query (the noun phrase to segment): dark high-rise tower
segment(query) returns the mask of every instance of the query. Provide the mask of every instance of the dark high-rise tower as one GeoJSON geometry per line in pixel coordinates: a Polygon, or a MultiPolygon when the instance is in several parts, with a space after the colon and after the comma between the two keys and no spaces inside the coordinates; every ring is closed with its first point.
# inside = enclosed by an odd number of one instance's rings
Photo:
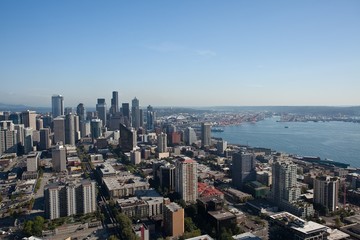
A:
{"type": "Polygon", "coordinates": [[[83,103],[79,103],[77,107],[77,112],[76,110],[78,117],[79,115],[79,121],[81,122],[85,120],[86,120],[86,112],[85,107],[83,103]]]}
{"type": "Polygon", "coordinates": [[[130,109],[129,103],[122,103],[121,113],[122,115],[122,119],[123,117],[122,123],[123,123],[128,127],[130,127],[131,126],[130,109]]]}
{"type": "Polygon", "coordinates": [[[53,95],[52,98],[52,112],[53,118],[55,118],[61,115],[64,115],[64,97],[61,95],[53,95]]]}
{"type": "Polygon", "coordinates": [[[66,115],[65,120],[65,144],[74,145],[75,145],[75,128],[74,115],[71,113],[70,113],[66,115]]]}
{"type": "Polygon", "coordinates": [[[236,153],[233,154],[232,167],[232,181],[234,186],[239,189],[242,189],[245,183],[252,181],[255,181],[256,177],[255,166],[255,159],[254,155],[250,154],[236,153]]]}
{"type": "Polygon", "coordinates": [[[150,104],[147,108],[147,130],[153,130],[154,128],[155,117],[155,113],[152,106],[150,104]]]}
{"type": "Polygon", "coordinates": [[[50,129],[48,128],[43,128],[41,129],[40,130],[40,145],[39,143],[40,150],[45,150],[49,149],[51,145],[50,138],[50,129]]]}
{"type": "Polygon", "coordinates": [[[128,129],[125,125],[121,124],[120,125],[119,127],[120,131],[120,140],[119,145],[124,152],[129,152],[133,150],[137,145],[137,131],[132,128],[128,129]]]}
{"type": "Polygon", "coordinates": [[[128,119],[129,121],[130,119],[130,108],[129,103],[122,103],[122,113],[123,117],[128,119]]]}
{"type": "Polygon", "coordinates": [[[98,116],[101,121],[102,119],[102,126],[105,126],[107,121],[107,106],[105,100],[106,99],[100,98],[98,100],[97,98],[96,111],[98,112],[98,116]]]}
{"type": "Polygon", "coordinates": [[[96,139],[102,136],[102,132],[101,130],[102,124],[102,120],[98,119],[93,119],[90,124],[91,128],[91,133],[92,139],[96,139]]]}
{"type": "Polygon", "coordinates": [[[136,130],[139,129],[140,125],[140,115],[139,100],[135,97],[132,101],[132,128],[133,126],[136,130]]]}
{"type": "Polygon", "coordinates": [[[201,128],[201,136],[202,146],[210,146],[211,144],[211,124],[209,123],[202,123],[201,128]]]}
{"type": "Polygon", "coordinates": [[[113,115],[118,112],[119,112],[118,97],[118,93],[117,91],[113,91],[112,94],[111,104],[110,113],[113,115]]]}

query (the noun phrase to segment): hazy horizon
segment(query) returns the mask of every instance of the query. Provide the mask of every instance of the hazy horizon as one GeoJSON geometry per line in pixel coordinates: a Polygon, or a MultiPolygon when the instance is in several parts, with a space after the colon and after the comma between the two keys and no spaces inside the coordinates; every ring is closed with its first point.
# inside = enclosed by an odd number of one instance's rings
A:
{"type": "MultiPolygon", "coordinates": [[[[149,104],[153,107],[156,108],[189,108],[189,109],[193,108],[197,109],[218,108],[278,108],[287,107],[291,108],[294,107],[294,108],[298,107],[299,108],[304,107],[317,108],[315,107],[324,108],[343,108],[360,107],[360,104],[356,105],[210,105],[206,106],[194,105],[153,105],[149,104]]],[[[47,108],[51,109],[51,103],[47,106],[38,105],[16,104],[10,104],[2,102],[0,102],[0,109],[2,105],[3,106],[23,107],[38,108],[47,108]]],[[[84,104],[87,110],[88,109],[96,109],[96,104],[92,105],[88,105],[84,104]]],[[[77,105],[71,106],[69,104],[69,106],[65,104],[65,107],[69,107],[76,108],[77,105]]],[[[148,105],[140,105],[140,107],[145,109],[148,105]]],[[[130,107],[131,105],[131,101],[123,102],[125,103],[130,103],[130,107]]],[[[112,105],[107,103],[108,109],[112,105]]],[[[122,102],[119,102],[119,107],[121,107],[122,102]]],[[[78,102],[81,103],[83,102],[78,102]]]]}
{"type": "Polygon", "coordinates": [[[95,107],[97,98],[105,98],[109,108],[112,91],[119,91],[119,103],[130,102],[136,96],[140,101],[140,106],[199,107],[226,106],[358,106],[360,102],[360,27],[360,1],[281,1],[228,1],[224,2],[208,1],[183,1],[179,2],[155,1],[122,2],[118,1],[0,1],[0,76],[1,82],[0,103],[45,107],[51,106],[51,96],[58,93],[64,96],[65,106],[74,107],[81,102],[90,107],[95,107]]]}

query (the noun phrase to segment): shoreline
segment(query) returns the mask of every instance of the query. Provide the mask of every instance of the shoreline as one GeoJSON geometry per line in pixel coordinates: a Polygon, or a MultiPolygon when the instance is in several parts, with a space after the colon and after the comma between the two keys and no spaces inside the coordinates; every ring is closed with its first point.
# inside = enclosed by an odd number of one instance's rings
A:
{"type": "MultiPolygon", "coordinates": [[[[224,132],[213,132],[212,135],[215,138],[220,138],[228,142],[229,145],[254,148],[264,148],[273,151],[280,152],[294,156],[315,156],[325,163],[346,164],[351,168],[360,168],[360,159],[357,159],[359,155],[358,150],[355,145],[360,137],[356,128],[360,125],[341,125],[343,128],[336,128],[332,125],[325,126],[318,131],[317,125],[312,124],[303,132],[299,132],[299,128],[303,125],[294,125],[290,124],[287,129],[282,125],[276,128],[276,119],[280,118],[275,116],[271,118],[267,118],[267,122],[261,126],[264,121],[260,121],[257,125],[252,123],[241,125],[238,130],[236,128],[240,125],[224,126],[224,132]],[[328,129],[335,129],[335,131],[329,133],[328,129]],[[352,126],[357,126],[353,130],[352,126]],[[256,125],[261,127],[252,127],[256,125]],[[266,141],[271,144],[266,144],[266,141]]],[[[294,122],[295,124],[301,122],[294,122]]],[[[324,122],[325,124],[330,122],[324,122]]]]}

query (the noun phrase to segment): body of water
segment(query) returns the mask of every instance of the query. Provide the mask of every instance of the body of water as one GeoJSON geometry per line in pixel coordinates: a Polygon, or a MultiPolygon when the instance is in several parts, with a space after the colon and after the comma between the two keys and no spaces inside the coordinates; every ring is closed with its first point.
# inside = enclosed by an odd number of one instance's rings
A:
{"type": "Polygon", "coordinates": [[[317,156],[349,164],[354,167],[360,167],[360,124],[356,123],[338,122],[277,122],[278,116],[254,123],[244,123],[240,125],[223,127],[224,132],[213,132],[211,136],[222,138],[230,143],[248,145],[254,147],[261,147],[270,148],[273,150],[305,156],[317,156]]]}

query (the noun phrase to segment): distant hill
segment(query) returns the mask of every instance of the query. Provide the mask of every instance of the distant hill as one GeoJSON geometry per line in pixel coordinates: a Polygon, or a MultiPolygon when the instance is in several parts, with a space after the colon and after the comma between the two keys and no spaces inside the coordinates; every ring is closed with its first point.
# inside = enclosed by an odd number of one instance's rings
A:
{"type": "MultiPolygon", "coordinates": [[[[190,113],[190,114],[207,112],[211,111],[222,112],[238,112],[251,111],[260,112],[267,111],[277,113],[289,113],[306,115],[307,114],[314,115],[312,114],[327,115],[336,115],[338,114],[352,116],[360,116],[360,106],[345,106],[347,107],[331,106],[224,106],[202,107],[155,107],[156,111],[157,111],[159,116],[183,113],[190,113]]],[[[31,110],[35,111],[39,113],[44,113],[51,112],[51,107],[36,107],[23,105],[19,105],[0,103],[0,111],[20,112],[22,111],[31,110]]],[[[85,107],[89,111],[95,111],[95,107],[85,107]]]]}
{"type": "Polygon", "coordinates": [[[212,107],[203,107],[204,110],[219,111],[239,112],[246,111],[254,111],[258,112],[263,111],[268,111],[276,113],[282,113],[305,114],[309,114],[334,115],[339,114],[353,116],[360,116],[360,106],[348,106],[344,107],[332,106],[216,106],[212,107]]]}
{"type": "Polygon", "coordinates": [[[51,112],[51,108],[49,107],[35,107],[23,105],[18,105],[10,104],[0,103],[0,111],[20,112],[22,111],[31,110],[35,111],[39,113],[42,113],[51,112]]]}

